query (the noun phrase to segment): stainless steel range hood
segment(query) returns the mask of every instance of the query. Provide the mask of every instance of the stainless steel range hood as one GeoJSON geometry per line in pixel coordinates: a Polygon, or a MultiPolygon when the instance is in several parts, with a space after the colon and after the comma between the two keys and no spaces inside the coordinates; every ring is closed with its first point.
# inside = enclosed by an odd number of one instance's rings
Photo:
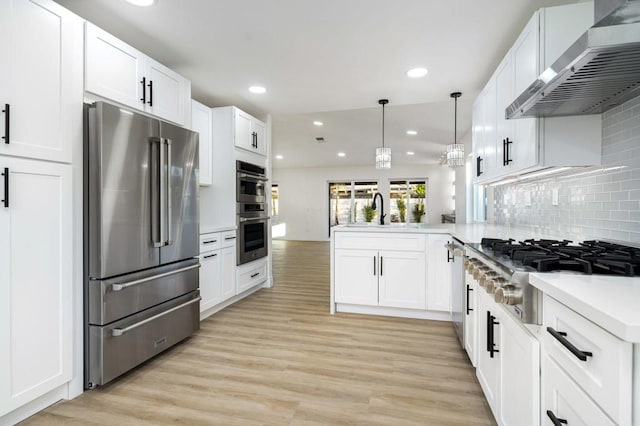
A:
{"type": "Polygon", "coordinates": [[[549,117],[575,115],[600,114],[640,94],[640,0],[596,0],[595,5],[596,24],[587,31],[548,68],[505,110],[506,119],[528,117],[549,117]]]}

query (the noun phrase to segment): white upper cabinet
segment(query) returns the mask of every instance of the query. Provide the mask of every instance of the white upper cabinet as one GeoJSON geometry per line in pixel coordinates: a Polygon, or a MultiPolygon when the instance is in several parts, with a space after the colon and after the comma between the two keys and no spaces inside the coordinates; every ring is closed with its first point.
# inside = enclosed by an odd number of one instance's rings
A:
{"type": "Polygon", "coordinates": [[[267,155],[266,138],[266,127],[264,123],[254,117],[235,107],[235,146],[261,155],[267,155]]]}
{"type": "Polygon", "coordinates": [[[51,0],[15,0],[0,2],[0,54],[3,59],[0,71],[0,154],[71,163],[72,157],[72,142],[74,134],[74,122],[81,113],[82,100],[81,91],[73,89],[82,82],[82,20],[51,0]]]}
{"type": "Polygon", "coordinates": [[[474,109],[473,116],[474,128],[483,127],[483,133],[473,132],[473,149],[476,160],[476,172],[473,179],[475,183],[485,183],[551,166],[581,166],[599,164],[601,155],[601,115],[548,118],[526,118],[506,120],[505,109],[586,30],[593,24],[593,3],[583,2],[539,10],[534,14],[494,73],[479,96],[476,105],[482,104],[482,110],[474,109]]]}
{"type": "Polygon", "coordinates": [[[181,125],[187,124],[190,111],[191,91],[190,81],[96,26],[87,22],[85,34],[85,91],[149,113],[181,125]]]}
{"type": "Polygon", "coordinates": [[[212,133],[212,124],[213,118],[212,109],[194,100],[191,103],[192,130],[199,132],[199,184],[202,186],[207,185],[211,185],[213,181],[213,176],[212,133]]]}

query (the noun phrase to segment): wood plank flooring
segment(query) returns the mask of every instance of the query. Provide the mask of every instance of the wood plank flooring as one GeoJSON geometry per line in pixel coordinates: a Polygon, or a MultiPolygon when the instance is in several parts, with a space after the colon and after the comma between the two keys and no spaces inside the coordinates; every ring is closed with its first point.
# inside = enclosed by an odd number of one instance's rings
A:
{"type": "Polygon", "coordinates": [[[84,394],[74,400],[58,403],[24,422],[29,425],[76,424],[127,425],[195,424],[215,425],[495,425],[468,359],[459,346],[450,323],[348,314],[329,315],[329,244],[320,242],[297,242],[275,241],[273,245],[274,288],[262,290],[205,320],[196,335],[111,384],[84,394]]]}

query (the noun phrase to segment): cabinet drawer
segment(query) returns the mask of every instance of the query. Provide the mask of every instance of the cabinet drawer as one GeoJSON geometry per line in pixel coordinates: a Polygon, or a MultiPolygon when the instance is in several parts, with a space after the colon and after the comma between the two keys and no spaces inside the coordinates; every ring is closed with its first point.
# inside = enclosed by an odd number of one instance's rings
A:
{"type": "Polygon", "coordinates": [[[542,360],[542,401],[541,408],[542,424],[551,424],[553,415],[559,420],[565,420],[567,425],[596,425],[603,426],[615,424],[555,362],[545,355],[542,360]]]}
{"type": "Polygon", "coordinates": [[[373,233],[355,232],[351,233],[345,232],[337,232],[335,235],[335,248],[358,249],[392,250],[415,251],[424,251],[426,248],[426,236],[423,234],[399,233],[373,233]]]}
{"type": "Polygon", "coordinates": [[[632,347],[630,343],[622,341],[598,326],[545,294],[543,301],[543,343],[545,351],[592,399],[617,423],[626,424],[631,422],[631,406],[632,384],[631,380],[632,362],[632,347]]]}
{"type": "Polygon", "coordinates": [[[205,234],[200,234],[200,253],[202,253],[213,250],[219,249],[221,246],[221,233],[209,233],[205,234]]]}
{"type": "Polygon", "coordinates": [[[221,235],[220,241],[221,247],[230,247],[235,245],[236,243],[236,230],[229,230],[231,231],[226,231],[221,233],[220,235],[221,235]]]}
{"type": "Polygon", "coordinates": [[[267,258],[250,263],[251,267],[238,269],[237,284],[237,294],[241,293],[263,282],[267,279],[267,258]]]}

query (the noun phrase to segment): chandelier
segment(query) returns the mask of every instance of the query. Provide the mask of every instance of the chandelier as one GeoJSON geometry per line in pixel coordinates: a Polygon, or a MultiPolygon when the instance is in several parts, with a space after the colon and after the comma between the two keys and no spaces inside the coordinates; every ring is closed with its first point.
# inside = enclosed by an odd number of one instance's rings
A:
{"type": "Polygon", "coordinates": [[[391,169],[391,149],[384,146],[384,106],[390,102],[386,99],[382,99],[377,102],[382,106],[382,147],[377,147],[375,153],[375,157],[376,169],[391,169]]]}
{"type": "Polygon", "coordinates": [[[457,143],[457,99],[463,94],[460,92],[454,92],[450,94],[450,97],[454,98],[455,107],[454,108],[454,137],[453,144],[447,145],[446,154],[446,162],[448,166],[452,168],[456,168],[464,166],[464,145],[457,143]]]}

